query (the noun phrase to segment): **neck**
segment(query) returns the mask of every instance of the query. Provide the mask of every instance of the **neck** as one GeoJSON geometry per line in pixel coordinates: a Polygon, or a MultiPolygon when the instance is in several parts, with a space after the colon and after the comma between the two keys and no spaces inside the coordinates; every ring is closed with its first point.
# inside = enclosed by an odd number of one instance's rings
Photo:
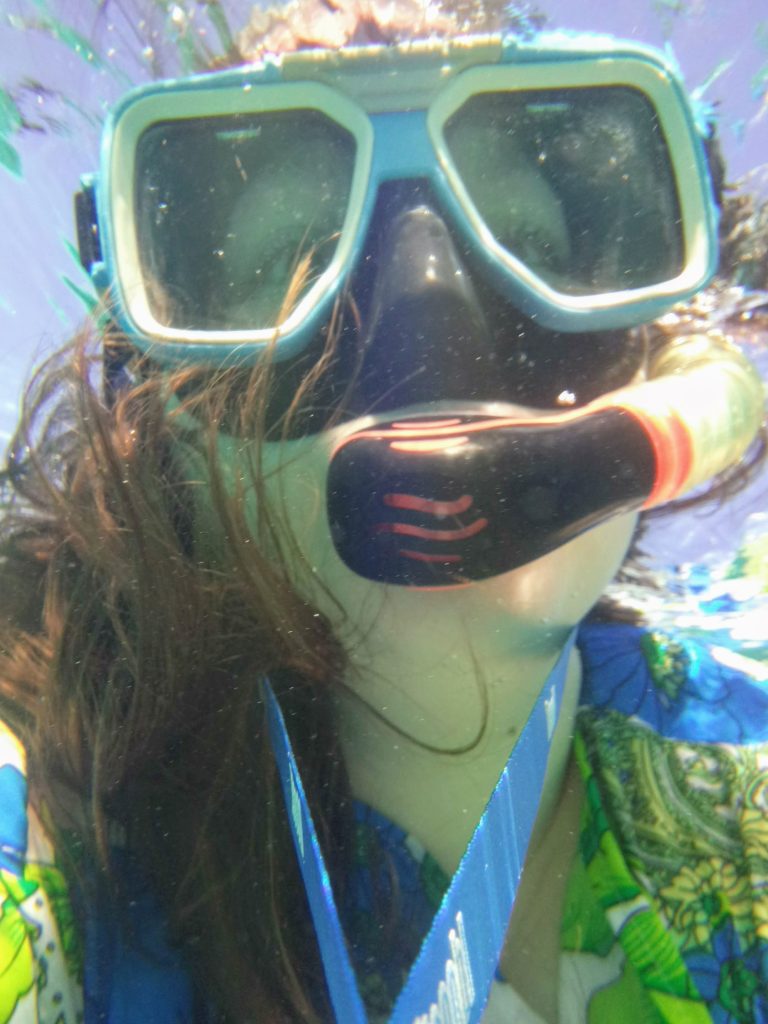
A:
{"type": "MultiPolygon", "coordinates": [[[[441,645],[433,634],[429,651],[418,651],[402,642],[389,648],[385,667],[352,658],[347,691],[337,700],[340,735],[354,795],[392,820],[422,843],[449,876],[454,872],[536,700],[561,651],[565,638],[542,637],[542,643],[531,644],[530,625],[517,637],[512,627],[502,648],[479,644],[465,621],[445,623],[447,644],[441,645]]],[[[578,652],[574,649],[569,662],[564,700],[550,750],[543,795],[531,845],[533,850],[550,822],[559,795],[568,758],[581,675],[578,652]]]]}

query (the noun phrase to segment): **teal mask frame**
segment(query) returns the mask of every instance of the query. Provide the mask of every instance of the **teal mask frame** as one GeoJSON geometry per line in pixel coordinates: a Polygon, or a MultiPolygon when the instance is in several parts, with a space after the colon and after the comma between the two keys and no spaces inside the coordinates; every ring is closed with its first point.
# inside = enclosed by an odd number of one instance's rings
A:
{"type": "Polygon", "coordinates": [[[379,190],[385,182],[407,179],[428,180],[450,225],[501,294],[525,314],[553,330],[580,333],[627,327],[650,321],[700,290],[713,276],[717,261],[717,214],[702,137],[694,111],[676,71],[657,51],[603,37],[552,33],[529,41],[488,37],[288,54],[259,65],[142,86],[126,95],[112,112],[103,135],[100,174],[83,177],[84,190],[93,194],[98,245],[94,260],[84,260],[95,286],[121,330],[135,344],[163,362],[194,361],[207,363],[252,362],[268,349],[277,361],[298,355],[331,319],[333,309],[360,258],[379,190]],[[242,330],[200,330],[172,328],[155,320],[141,276],[133,206],[135,152],[139,136],[153,123],[174,119],[309,108],[316,109],[353,134],[357,149],[348,205],[334,258],[278,327],[242,330]],[[497,243],[470,198],[443,138],[443,126],[468,98],[486,91],[574,87],[617,85],[639,90],[651,103],[668,146],[682,222],[683,260],[681,273],[669,281],[635,289],[588,295],[559,293],[519,259],[497,243]]]}

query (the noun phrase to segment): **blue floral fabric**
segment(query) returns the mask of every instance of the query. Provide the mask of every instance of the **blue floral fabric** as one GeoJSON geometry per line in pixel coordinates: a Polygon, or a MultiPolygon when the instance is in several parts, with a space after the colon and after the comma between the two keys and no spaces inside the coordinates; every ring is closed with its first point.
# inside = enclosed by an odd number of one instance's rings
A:
{"type": "Polygon", "coordinates": [[[579,871],[574,872],[566,899],[562,941],[566,957],[607,957],[620,950],[622,971],[589,994],[584,1018],[591,1024],[607,1024],[623,1004],[622,1021],[713,1022],[717,1024],[765,1024],[768,1020],[768,698],[764,667],[725,648],[709,647],[688,638],[628,627],[590,626],[581,631],[581,648],[585,678],[575,751],[586,789],[582,818],[579,871]]]}
{"type": "Polygon", "coordinates": [[[419,843],[382,815],[363,804],[355,803],[356,828],[354,869],[345,890],[345,903],[342,914],[360,989],[367,1007],[372,1014],[386,1014],[400,992],[449,881],[436,862],[419,843]]]}
{"type": "Polygon", "coordinates": [[[598,709],[610,709],[640,720],[667,738],[700,742],[749,744],[768,741],[768,689],[758,685],[764,675],[760,666],[723,648],[708,648],[702,643],[682,636],[611,624],[593,624],[581,628],[580,642],[584,671],[582,704],[598,709]]]}
{"type": "Polygon", "coordinates": [[[23,748],[11,731],[0,722],[0,1024],[80,1024],[83,1018],[82,991],[82,950],[66,883],[55,862],[54,851],[38,818],[27,806],[26,758],[23,748]]]}

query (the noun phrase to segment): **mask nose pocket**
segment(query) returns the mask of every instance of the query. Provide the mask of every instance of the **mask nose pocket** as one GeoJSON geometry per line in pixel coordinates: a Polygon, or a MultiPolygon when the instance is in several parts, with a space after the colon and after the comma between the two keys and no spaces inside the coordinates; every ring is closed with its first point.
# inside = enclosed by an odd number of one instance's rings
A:
{"type": "Polygon", "coordinates": [[[475,391],[480,396],[494,373],[494,346],[478,297],[443,219],[427,205],[419,205],[398,213],[385,231],[377,256],[377,271],[373,286],[369,331],[365,340],[360,381],[369,408],[374,409],[381,398],[389,408],[439,399],[472,398],[475,391]]]}

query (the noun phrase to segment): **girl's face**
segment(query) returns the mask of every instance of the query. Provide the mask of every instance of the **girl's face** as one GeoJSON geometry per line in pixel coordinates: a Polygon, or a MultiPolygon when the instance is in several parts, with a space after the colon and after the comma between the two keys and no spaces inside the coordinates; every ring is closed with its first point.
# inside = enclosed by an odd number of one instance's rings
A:
{"type": "MultiPolygon", "coordinates": [[[[447,574],[358,574],[339,553],[333,529],[356,509],[329,511],[330,491],[347,494],[329,481],[329,469],[340,446],[366,428],[433,415],[499,416],[527,422],[555,409],[559,400],[578,405],[630,381],[640,365],[639,347],[624,332],[595,336],[554,334],[527,318],[500,296],[450,226],[428,182],[407,179],[381,186],[360,259],[349,283],[349,306],[356,316],[348,316],[327,375],[333,382],[327,393],[346,394],[345,422],[307,437],[263,444],[260,461],[275,522],[283,523],[294,540],[292,566],[298,588],[330,620],[351,660],[374,665],[393,658],[392,645],[416,662],[430,648],[436,660],[456,647],[458,635],[466,635],[465,655],[501,663],[520,652],[556,653],[568,632],[594,604],[624,558],[636,521],[633,515],[621,515],[567,542],[533,547],[527,560],[522,530],[523,567],[504,571],[513,562],[486,565],[466,583],[447,574]],[[438,585],[406,585],[425,579],[438,585]]],[[[315,146],[311,137],[282,140],[281,153],[297,148],[289,170],[280,174],[267,161],[260,177],[251,171],[221,257],[239,300],[232,315],[255,318],[255,295],[266,295],[277,306],[280,294],[266,287],[271,273],[284,282],[307,240],[290,235],[290,210],[313,225],[310,247],[330,234],[341,213],[332,203],[344,165],[344,152],[329,145],[315,146]],[[255,281],[240,281],[240,269],[254,265],[251,250],[273,253],[255,281]],[[325,197],[311,217],[301,206],[303,194],[318,196],[325,197]]],[[[462,173],[469,186],[487,199],[483,212],[517,253],[531,250],[530,261],[544,260],[551,275],[576,262],[562,206],[537,165],[514,150],[499,147],[493,162],[486,142],[495,129],[466,118],[453,129],[453,142],[463,157],[462,173]]],[[[493,454],[473,477],[460,458],[455,485],[456,501],[478,499],[488,478],[508,473],[493,454]]],[[[445,503],[439,488],[419,476],[424,465],[415,457],[404,476],[415,488],[401,497],[431,506],[439,520],[445,503]]],[[[475,523],[494,522],[483,538],[486,549],[504,549],[495,530],[509,488],[504,482],[494,487],[475,523]]],[[[550,453],[568,442],[566,426],[561,441],[549,442],[541,477],[561,484],[562,465],[550,453]]],[[[223,464],[237,470],[239,442],[224,440],[223,464]]],[[[345,480],[360,495],[360,466],[354,455],[345,480]]],[[[425,563],[438,557],[415,544],[412,557],[425,563]]],[[[440,522],[432,531],[418,526],[422,536],[441,534],[440,522]]],[[[537,466],[538,450],[520,457],[537,466]]],[[[583,474],[603,472],[597,462],[583,474]]]]}

